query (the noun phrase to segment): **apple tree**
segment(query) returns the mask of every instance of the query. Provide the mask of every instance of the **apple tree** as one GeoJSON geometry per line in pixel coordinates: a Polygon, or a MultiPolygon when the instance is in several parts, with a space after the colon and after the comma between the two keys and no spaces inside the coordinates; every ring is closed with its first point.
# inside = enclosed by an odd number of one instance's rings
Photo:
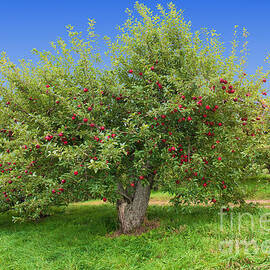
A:
{"type": "MultiPolygon", "coordinates": [[[[113,39],[106,37],[110,66],[101,66],[102,58],[97,45],[98,38],[94,31],[94,21],[90,20],[86,38],[68,25],[68,40],[58,39],[52,46],[53,51],[43,52],[34,49],[33,53],[38,59],[38,63],[22,60],[19,65],[13,64],[4,52],[1,57],[0,120],[0,188],[2,192],[0,204],[1,211],[14,210],[14,220],[36,219],[49,213],[52,205],[67,205],[70,201],[97,198],[116,204],[120,225],[123,232],[128,232],[141,224],[146,213],[152,188],[156,186],[170,193],[175,204],[208,203],[215,205],[226,205],[230,202],[244,203],[241,183],[247,175],[259,171],[262,163],[258,146],[267,142],[268,100],[264,95],[269,73],[264,73],[259,68],[252,77],[244,72],[246,57],[245,42],[243,55],[239,52],[237,38],[233,40],[231,54],[226,58],[220,36],[213,30],[191,31],[191,24],[185,21],[182,13],[171,4],[165,10],[158,4],[156,15],[144,5],[135,3],[135,13],[127,9],[128,18],[123,26],[119,27],[119,35],[113,39]]],[[[243,39],[248,34],[244,30],[243,39]]]]}

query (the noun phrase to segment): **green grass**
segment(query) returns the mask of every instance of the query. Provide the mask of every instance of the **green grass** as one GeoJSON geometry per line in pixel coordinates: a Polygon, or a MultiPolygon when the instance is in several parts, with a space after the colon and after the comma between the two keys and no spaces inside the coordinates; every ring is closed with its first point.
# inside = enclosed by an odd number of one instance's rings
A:
{"type": "Polygon", "coordinates": [[[247,190],[249,199],[261,199],[263,200],[270,199],[270,174],[264,174],[257,176],[253,177],[249,177],[243,184],[243,187],[247,190]]]}
{"type": "Polygon", "coordinates": [[[152,191],[150,197],[150,199],[159,200],[165,200],[167,201],[171,199],[172,197],[169,193],[165,192],[167,193],[159,191],[158,191],[152,191]]]}
{"type": "Polygon", "coordinates": [[[162,223],[160,227],[139,236],[122,236],[115,238],[105,236],[117,229],[117,222],[115,208],[110,205],[93,205],[73,204],[66,209],[65,213],[60,213],[36,223],[20,224],[13,224],[8,214],[0,216],[0,270],[13,269],[37,270],[46,269],[50,270],[61,269],[68,269],[110,270],[119,269],[123,270],[148,269],[224,269],[270,269],[270,261],[269,254],[260,250],[256,252],[251,249],[249,253],[233,251],[234,252],[219,251],[219,243],[225,239],[238,240],[250,240],[254,239],[260,244],[270,239],[270,233],[259,227],[259,218],[264,213],[270,214],[269,209],[252,214],[256,225],[251,229],[249,218],[244,216],[240,233],[238,232],[237,213],[233,209],[234,224],[233,229],[229,227],[230,222],[229,217],[225,215],[224,230],[221,231],[218,210],[214,211],[201,207],[192,207],[190,212],[176,212],[172,207],[150,206],[148,213],[149,220],[157,219],[162,223]]]}
{"type": "MultiPolygon", "coordinates": [[[[268,200],[270,199],[270,174],[263,174],[256,176],[247,178],[242,184],[243,189],[247,192],[247,195],[246,199],[268,200]]],[[[158,200],[169,201],[171,197],[169,193],[164,193],[159,191],[155,191],[151,193],[151,197],[150,198],[154,200],[158,200]]]]}
{"type": "MultiPolygon", "coordinates": [[[[260,219],[263,214],[267,214],[270,220],[270,209],[262,209],[250,215],[243,216],[239,232],[238,224],[239,210],[235,208],[231,211],[234,225],[230,228],[230,216],[226,214],[224,222],[224,229],[221,230],[219,211],[205,207],[190,207],[188,211],[177,211],[174,207],[164,206],[150,206],[148,210],[148,219],[153,220],[157,219],[160,223],[160,227],[139,236],[129,236],[123,235],[116,238],[107,237],[118,229],[116,210],[111,204],[94,205],[88,202],[71,204],[63,213],[59,208],[57,214],[34,223],[15,224],[11,222],[11,213],[0,215],[0,270],[57,270],[105,270],[124,269],[131,270],[140,269],[144,270],[201,269],[270,269],[270,223],[264,225],[268,230],[264,230],[260,224],[260,219]],[[245,251],[243,244],[237,251],[237,244],[241,241],[253,241],[257,244],[258,250],[251,245],[250,249],[245,251]],[[228,248],[222,251],[218,247],[223,240],[232,240],[233,249],[230,253],[228,248]],[[251,226],[250,217],[254,220],[255,226],[251,226]],[[264,242],[265,250],[262,249],[264,242]]],[[[248,198],[259,199],[270,199],[270,175],[262,175],[261,176],[247,179],[244,185],[249,193],[248,198]]],[[[152,200],[168,201],[170,197],[169,193],[154,192],[150,195],[152,200]]]]}

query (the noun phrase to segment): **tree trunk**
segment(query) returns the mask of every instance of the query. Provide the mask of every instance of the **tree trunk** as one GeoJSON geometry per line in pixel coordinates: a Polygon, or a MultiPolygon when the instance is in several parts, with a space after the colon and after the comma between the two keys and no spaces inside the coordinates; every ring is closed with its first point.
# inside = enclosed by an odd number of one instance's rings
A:
{"type": "Polygon", "coordinates": [[[267,165],[267,167],[270,174],[270,164],[267,165]]]}
{"type": "Polygon", "coordinates": [[[118,216],[120,224],[121,231],[124,233],[127,233],[140,226],[142,223],[144,219],[149,202],[150,196],[150,192],[151,188],[150,185],[144,186],[139,182],[138,182],[136,186],[136,189],[133,197],[130,201],[125,198],[118,200],[117,204],[118,216]]]}

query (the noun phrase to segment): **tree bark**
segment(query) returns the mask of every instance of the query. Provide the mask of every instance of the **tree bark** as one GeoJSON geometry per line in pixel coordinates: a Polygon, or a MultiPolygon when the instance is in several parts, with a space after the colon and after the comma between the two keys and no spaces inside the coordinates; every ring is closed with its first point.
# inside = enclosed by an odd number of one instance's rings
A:
{"type": "Polygon", "coordinates": [[[270,164],[267,165],[267,167],[270,174],[270,164]]]}
{"type": "Polygon", "coordinates": [[[144,219],[149,202],[151,186],[150,185],[144,186],[143,186],[139,181],[136,186],[136,189],[133,197],[130,201],[125,198],[118,200],[117,204],[118,216],[120,224],[120,228],[123,233],[127,233],[133,230],[141,225],[144,219]]]}

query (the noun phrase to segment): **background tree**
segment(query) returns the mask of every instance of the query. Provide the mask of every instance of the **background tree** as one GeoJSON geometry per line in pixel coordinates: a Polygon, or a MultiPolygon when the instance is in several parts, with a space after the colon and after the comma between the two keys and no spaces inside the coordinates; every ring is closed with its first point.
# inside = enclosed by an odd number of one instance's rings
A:
{"type": "MultiPolygon", "coordinates": [[[[192,33],[190,24],[185,21],[181,11],[177,11],[172,3],[167,10],[158,5],[159,14],[155,15],[144,5],[136,3],[135,7],[138,17],[128,10],[128,18],[114,41],[107,37],[108,53],[111,58],[111,67],[100,68],[101,58],[96,45],[97,36],[94,32],[94,21],[89,21],[88,35],[86,40],[69,25],[68,30],[69,38],[68,43],[61,39],[51,45],[55,52],[32,51],[39,57],[38,65],[22,60],[20,66],[15,66],[3,53],[1,60],[1,130],[1,141],[0,156],[2,172],[0,176],[3,195],[0,206],[3,211],[11,209],[15,210],[15,220],[29,218],[35,219],[48,213],[51,205],[67,204],[73,200],[96,197],[116,204],[122,232],[128,232],[142,223],[148,205],[151,189],[156,185],[172,194],[174,203],[212,203],[216,205],[226,205],[230,202],[243,203],[243,193],[240,183],[246,176],[259,170],[261,161],[257,146],[266,142],[267,102],[262,96],[268,74],[259,69],[253,77],[244,73],[246,43],[244,43],[244,53],[239,57],[237,38],[234,40],[230,57],[225,57],[223,44],[214,30],[203,30],[192,33]]],[[[244,29],[244,38],[248,35],[244,29]]]]}

